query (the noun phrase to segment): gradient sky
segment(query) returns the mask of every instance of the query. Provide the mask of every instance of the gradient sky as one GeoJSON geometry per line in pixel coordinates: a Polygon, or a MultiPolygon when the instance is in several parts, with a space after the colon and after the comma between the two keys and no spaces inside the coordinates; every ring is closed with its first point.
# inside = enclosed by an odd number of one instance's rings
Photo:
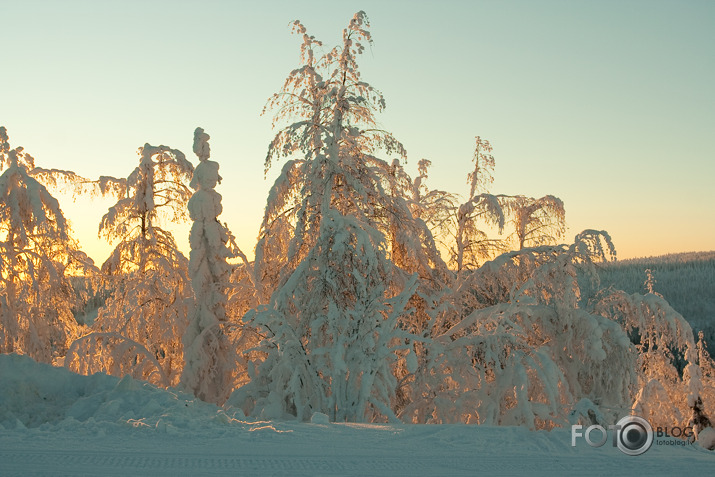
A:
{"type": "MultiPolygon", "coordinates": [[[[104,1],[0,1],[2,61],[0,80],[0,124],[8,128],[12,146],[23,145],[41,167],[69,169],[87,177],[128,175],[138,162],[136,150],[146,142],[180,149],[196,164],[192,151],[193,130],[200,125],[211,135],[212,158],[221,164],[223,216],[246,254],[252,255],[267,193],[279,166],[264,181],[263,162],[272,133],[270,117],[259,117],[267,98],[279,89],[287,73],[298,65],[300,40],[290,33],[290,21],[300,18],[314,36],[330,46],[336,44],[353,13],[363,9],[370,18],[374,44],[360,60],[364,79],[385,93],[387,110],[378,120],[404,143],[408,152],[407,171],[415,174],[418,159],[429,158],[433,163],[428,186],[466,194],[475,134],[492,142],[496,164],[493,193],[560,196],[567,208],[568,240],[586,227],[610,231],[620,258],[715,249],[715,27],[715,1],[362,1],[358,2],[104,1]]],[[[69,197],[56,194],[84,249],[100,264],[111,248],[96,236],[98,223],[112,201],[82,197],[74,204],[69,197]]],[[[181,248],[187,253],[187,226],[175,230],[181,248]]]]}

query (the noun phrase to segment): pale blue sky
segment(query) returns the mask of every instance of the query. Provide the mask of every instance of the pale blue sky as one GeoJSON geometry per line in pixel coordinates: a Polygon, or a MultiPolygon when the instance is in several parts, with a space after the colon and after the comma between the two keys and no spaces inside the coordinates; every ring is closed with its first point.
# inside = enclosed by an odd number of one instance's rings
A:
{"type": "MultiPolygon", "coordinates": [[[[0,1],[3,69],[0,78],[0,124],[7,126],[13,146],[22,145],[42,166],[69,169],[86,176],[126,176],[137,164],[136,149],[146,142],[182,149],[190,160],[193,130],[200,125],[211,135],[212,157],[221,164],[224,219],[251,256],[272,176],[263,180],[263,158],[272,133],[270,119],[259,115],[267,98],[280,87],[287,73],[298,64],[299,39],[290,34],[289,23],[298,17],[324,44],[335,45],[355,10],[367,11],[375,43],[360,60],[364,78],[385,94],[388,108],[379,121],[406,145],[410,173],[423,156],[434,162],[429,185],[465,194],[475,134],[491,141],[497,163],[493,193],[536,195],[554,194],[565,201],[570,238],[585,227],[609,230],[622,258],[672,252],[715,249],[715,48],[715,1],[674,1],[485,1],[236,2],[222,1],[0,1]]],[[[63,207],[87,252],[101,264],[110,248],[95,236],[97,227],[110,202],[84,198],[76,205],[60,197],[63,207]]],[[[186,252],[186,228],[177,230],[177,238],[186,252]]]]}

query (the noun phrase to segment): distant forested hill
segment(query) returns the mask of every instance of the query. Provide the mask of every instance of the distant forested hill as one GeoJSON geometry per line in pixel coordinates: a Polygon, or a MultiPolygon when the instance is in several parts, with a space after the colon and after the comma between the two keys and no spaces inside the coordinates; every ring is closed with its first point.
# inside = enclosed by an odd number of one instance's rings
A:
{"type": "Polygon", "coordinates": [[[651,257],[625,260],[609,263],[598,270],[603,288],[612,285],[629,293],[646,293],[646,269],[651,270],[654,281],[653,290],[661,295],[680,313],[688,320],[696,333],[701,330],[705,331],[710,351],[715,347],[715,251],[673,254],[651,257]]]}

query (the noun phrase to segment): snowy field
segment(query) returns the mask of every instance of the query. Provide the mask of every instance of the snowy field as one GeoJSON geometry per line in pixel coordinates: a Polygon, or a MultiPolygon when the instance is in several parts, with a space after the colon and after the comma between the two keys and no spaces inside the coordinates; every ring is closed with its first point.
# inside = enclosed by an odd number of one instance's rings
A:
{"type": "Polygon", "coordinates": [[[530,432],[524,428],[451,425],[370,425],[325,423],[316,418],[313,423],[244,421],[237,413],[195,400],[186,394],[157,389],[127,377],[121,380],[106,375],[80,376],[15,355],[0,355],[0,476],[25,475],[391,475],[417,476],[488,475],[711,475],[715,466],[715,452],[704,450],[696,444],[682,446],[683,441],[673,440],[665,446],[659,438],[649,451],[638,457],[627,456],[609,444],[593,449],[581,440],[572,448],[570,430],[560,428],[551,432],[530,432]]]}

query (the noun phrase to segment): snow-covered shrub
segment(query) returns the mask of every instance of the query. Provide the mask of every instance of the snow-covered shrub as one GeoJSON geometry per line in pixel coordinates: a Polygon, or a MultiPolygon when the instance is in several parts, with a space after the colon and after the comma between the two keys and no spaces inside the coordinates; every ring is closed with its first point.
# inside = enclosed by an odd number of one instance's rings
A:
{"type": "Polygon", "coordinates": [[[506,304],[498,310],[492,308],[476,311],[457,325],[435,337],[426,348],[430,358],[419,365],[413,365],[417,383],[412,401],[402,412],[401,417],[409,422],[428,423],[462,423],[497,425],[522,425],[532,428],[547,421],[551,426],[562,423],[559,418],[565,399],[562,373],[554,363],[546,348],[536,348],[526,340],[524,331],[514,318],[531,311],[506,304]]]}
{"type": "Polygon", "coordinates": [[[587,399],[594,404],[596,414],[617,417],[612,409],[629,409],[635,382],[635,355],[627,336],[618,324],[581,307],[577,267],[587,267],[593,260],[602,258],[604,248],[593,246],[605,239],[607,251],[611,241],[596,231],[586,231],[577,237],[573,245],[527,249],[503,255],[472,272],[445,302],[424,336],[429,359],[423,359],[417,366],[412,404],[405,408],[404,418],[413,422],[461,422],[517,424],[535,428],[566,424],[580,403],[587,399]],[[473,300],[464,299],[464,295],[473,296],[473,300]]]}
{"type": "Polygon", "coordinates": [[[155,356],[142,345],[118,333],[108,333],[94,332],[74,341],[70,347],[65,358],[64,366],[68,369],[79,374],[90,375],[97,373],[102,373],[117,376],[129,375],[134,378],[150,382],[155,385],[165,387],[170,385],[169,380],[163,371],[161,364],[156,360],[155,356]]]}
{"type": "Polygon", "coordinates": [[[633,406],[634,412],[647,419],[654,426],[688,425],[693,405],[703,391],[700,369],[698,363],[698,352],[691,328],[685,319],[660,296],[655,294],[628,294],[619,290],[610,289],[603,292],[595,307],[596,312],[620,324],[634,342],[637,350],[638,391],[633,406]]]}

